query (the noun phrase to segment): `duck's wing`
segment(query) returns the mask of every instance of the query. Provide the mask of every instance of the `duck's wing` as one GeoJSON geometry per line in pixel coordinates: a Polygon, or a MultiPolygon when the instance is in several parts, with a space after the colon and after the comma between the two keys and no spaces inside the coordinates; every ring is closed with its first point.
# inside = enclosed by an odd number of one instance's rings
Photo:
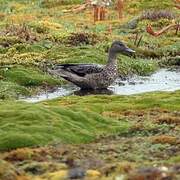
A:
{"type": "Polygon", "coordinates": [[[103,71],[103,67],[104,67],[103,65],[95,64],[59,64],[55,66],[54,69],[54,70],[63,69],[65,71],[67,71],[75,74],[79,76],[83,76],[82,77],[88,74],[97,73],[99,73],[103,71]]]}
{"type": "Polygon", "coordinates": [[[52,75],[57,77],[61,77],[68,81],[69,81],[80,87],[83,87],[84,82],[85,78],[74,73],[72,73],[68,71],[61,68],[56,69],[52,69],[54,70],[48,68],[47,71],[48,73],[52,75]]]}

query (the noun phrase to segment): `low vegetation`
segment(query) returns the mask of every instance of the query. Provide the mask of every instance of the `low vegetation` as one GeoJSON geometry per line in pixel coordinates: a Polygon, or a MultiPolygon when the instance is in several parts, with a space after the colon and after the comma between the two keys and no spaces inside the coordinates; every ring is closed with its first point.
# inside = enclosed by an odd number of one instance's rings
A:
{"type": "Polygon", "coordinates": [[[1,108],[1,112],[0,113],[3,118],[1,121],[1,131],[0,150],[9,150],[20,147],[35,146],[43,145],[54,142],[69,143],[83,143],[90,142],[99,136],[105,134],[114,134],[118,132],[120,134],[126,132],[129,128],[130,124],[125,122],[120,124],[119,122],[108,118],[103,117],[94,112],[90,111],[89,112],[84,110],[74,111],[69,108],[66,108],[54,106],[49,107],[45,105],[38,105],[16,102],[3,102],[0,104],[1,108]],[[6,124],[7,120],[9,122],[6,124]]]}
{"type": "Polygon", "coordinates": [[[154,31],[158,31],[171,24],[179,22],[179,12],[172,1],[168,0],[161,1],[153,0],[126,0],[122,19],[118,19],[118,14],[115,10],[113,5],[109,6],[107,20],[94,23],[92,13],[92,8],[89,7],[78,13],[70,11],[85,1],[79,0],[44,0],[38,1],[0,0],[0,124],[0,179],[5,180],[39,180],[72,179],[76,177],[92,180],[98,179],[107,180],[116,179],[131,180],[147,179],[147,177],[157,177],[157,179],[179,179],[178,165],[180,161],[179,139],[180,127],[179,111],[180,107],[180,91],[172,92],[158,92],[129,96],[101,95],[77,96],[70,96],[32,104],[18,101],[19,97],[28,96],[63,85],[65,81],[47,74],[47,68],[57,63],[93,63],[106,64],[109,47],[114,40],[121,40],[137,52],[135,57],[118,56],[118,68],[120,76],[125,78],[134,74],[146,76],[163,67],[180,67],[180,50],[179,31],[173,28],[157,37],[152,36],[146,32],[146,27],[149,23],[154,31]]]}
{"type": "MultiPolygon", "coordinates": [[[[96,169],[108,177],[116,177],[118,173],[126,173],[117,168],[122,167],[119,162],[131,165],[132,169],[128,166],[128,172],[144,165],[158,165],[165,164],[169,166],[174,166],[179,160],[178,156],[179,152],[178,146],[179,140],[179,126],[180,120],[178,112],[180,107],[179,103],[180,91],[172,93],[151,93],[142,95],[130,96],[87,96],[85,97],[71,96],[36,104],[32,104],[21,102],[4,101],[0,103],[0,117],[2,117],[0,124],[1,129],[0,136],[0,142],[1,152],[8,150],[14,150],[7,153],[2,154],[3,159],[14,164],[16,168],[25,172],[27,176],[31,175],[33,179],[38,176],[46,179],[50,174],[52,170],[55,173],[63,167],[68,172],[68,159],[71,158],[75,161],[79,162],[82,167],[86,166],[89,169],[96,169]],[[67,161],[66,165],[56,164],[57,160],[61,162],[67,161]],[[54,164],[53,169],[47,166],[47,162],[54,164]],[[24,163],[16,164],[19,160],[24,163]],[[50,144],[43,148],[39,147],[50,144]],[[34,147],[32,148],[22,148],[22,147],[34,147]],[[72,144],[80,144],[78,146],[72,144]]],[[[60,174],[63,172],[57,172],[58,177],[63,179],[66,175],[60,174]]]]}

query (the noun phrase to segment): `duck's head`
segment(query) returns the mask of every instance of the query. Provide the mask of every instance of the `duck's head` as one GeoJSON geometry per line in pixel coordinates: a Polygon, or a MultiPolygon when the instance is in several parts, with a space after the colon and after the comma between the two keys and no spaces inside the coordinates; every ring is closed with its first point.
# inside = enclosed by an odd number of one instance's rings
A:
{"type": "Polygon", "coordinates": [[[119,53],[129,56],[133,55],[135,52],[135,51],[127,47],[123,42],[119,41],[114,41],[111,46],[110,51],[110,52],[118,54],[116,53],[119,53]]]}

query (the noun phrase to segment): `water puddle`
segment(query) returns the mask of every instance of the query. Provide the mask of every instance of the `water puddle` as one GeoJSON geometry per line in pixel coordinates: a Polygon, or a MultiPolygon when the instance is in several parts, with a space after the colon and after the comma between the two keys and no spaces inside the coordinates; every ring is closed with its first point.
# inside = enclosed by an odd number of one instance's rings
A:
{"type": "Polygon", "coordinates": [[[166,69],[160,69],[160,70],[150,76],[142,77],[144,76],[135,76],[128,80],[124,81],[117,80],[116,84],[110,87],[110,89],[115,93],[113,94],[129,95],[142,93],[156,91],[174,91],[180,89],[180,71],[169,71],[166,69]],[[122,83],[124,84],[120,86],[118,83],[119,81],[120,85],[122,83]]]}
{"type": "Polygon", "coordinates": [[[130,95],[143,93],[147,92],[158,91],[172,91],[179,90],[180,88],[180,71],[169,71],[166,69],[160,69],[160,70],[150,76],[135,76],[127,80],[123,81],[119,79],[111,86],[110,86],[108,90],[95,91],[89,92],[91,91],[80,91],[79,88],[73,85],[67,85],[58,88],[54,91],[45,92],[35,96],[22,98],[20,99],[29,102],[37,102],[45,100],[48,100],[64,96],[73,95],[73,94],[78,95],[100,94],[107,94],[126,95],[130,95]]]}

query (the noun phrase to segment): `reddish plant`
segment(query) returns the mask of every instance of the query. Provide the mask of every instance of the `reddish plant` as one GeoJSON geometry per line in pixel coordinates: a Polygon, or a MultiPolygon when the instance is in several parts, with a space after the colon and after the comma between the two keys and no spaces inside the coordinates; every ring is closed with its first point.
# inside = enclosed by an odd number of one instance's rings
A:
{"type": "Polygon", "coordinates": [[[176,29],[176,33],[177,35],[180,25],[178,24],[173,24],[175,23],[171,24],[165,27],[160,30],[155,32],[152,28],[152,26],[151,25],[147,25],[146,30],[148,33],[156,37],[164,33],[165,32],[166,32],[171,28],[175,28],[176,29]]]}

